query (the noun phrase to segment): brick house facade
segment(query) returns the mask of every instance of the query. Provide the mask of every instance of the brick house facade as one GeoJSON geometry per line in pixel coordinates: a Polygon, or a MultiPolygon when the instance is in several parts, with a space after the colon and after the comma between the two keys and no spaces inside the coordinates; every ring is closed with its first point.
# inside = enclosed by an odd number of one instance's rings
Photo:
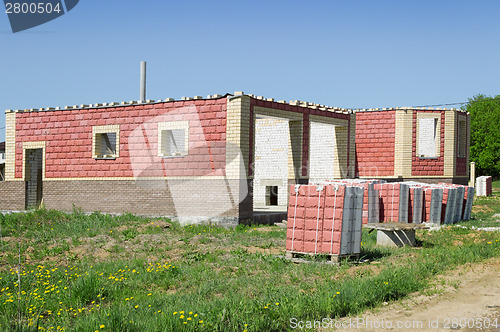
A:
{"type": "Polygon", "coordinates": [[[286,211],[289,185],[330,178],[358,177],[378,177],[390,179],[415,179],[439,182],[466,182],[468,174],[469,115],[457,110],[391,109],[384,110],[354,111],[297,101],[286,102],[236,92],[232,95],[186,98],[179,100],[168,99],[160,101],[110,103],[27,110],[6,110],[6,142],[5,181],[0,182],[0,210],[22,210],[42,203],[48,208],[71,211],[75,206],[87,211],[173,216],[184,222],[207,221],[232,225],[252,219],[255,211],[286,211]]]}

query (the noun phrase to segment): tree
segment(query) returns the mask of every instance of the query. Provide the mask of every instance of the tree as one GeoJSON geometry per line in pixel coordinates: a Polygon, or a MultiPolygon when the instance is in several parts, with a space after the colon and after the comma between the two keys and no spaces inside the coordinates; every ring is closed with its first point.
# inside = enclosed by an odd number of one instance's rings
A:
{"type": "Polygon", "coordinates": [[[482,95],[478,95],[471,98],[464,108],[470,113],[471,121],[471,135],[470,160],[475,162],[477,175],[490,175],[497,178],[500,174],[500,95],[495,97],[489,97],[482,95]]]}

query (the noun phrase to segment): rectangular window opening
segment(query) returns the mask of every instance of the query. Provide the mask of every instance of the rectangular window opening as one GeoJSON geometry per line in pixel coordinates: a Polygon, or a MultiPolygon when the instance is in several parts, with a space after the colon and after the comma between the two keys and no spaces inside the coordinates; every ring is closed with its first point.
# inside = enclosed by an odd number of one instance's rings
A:
{"type": "Polygon", "coordinates": [[[184,129],[173,129],[169,130],[162,130],[161,134],[161,138],[163,142],[163,150],[162,152],[163,156],[183,156],[187,154],[185,143],[185,137],[186,133],[184,129]]]}
{"type": "Polygon", "coordinates": [[[266,205],[271,206],[277,206],[278,204],[278,186],[266,186],[266,205]]]}
{"type": "Polygon", "coordinates": [[[158,156],[166,158],[181,157],[187,156],[189,153],[189,121],[172,121],[170,122],[164,122],[158,123],[158,156]]]}
{"type": "Polygon", "coordinates": [[[99,126],[93,127],[93,158],[98,159],[116,159],[119,155],[119,128],[117,124],[112,126],[99,126]]]}
{"type": "Polygon", "coordinates": [[[418,157],[425,158],[434,158],[438,157],[438,152],[437,150],[439,146],[438,137],[438,118],[421,118],[418,123],[419,127],[418,134],[418,157]]]}
{"type": "Polygon", "coordinates": [[[467,149],[466,125],[466,121],[462,120],[458,120],[458,157],[466,157],[467,149]]]}

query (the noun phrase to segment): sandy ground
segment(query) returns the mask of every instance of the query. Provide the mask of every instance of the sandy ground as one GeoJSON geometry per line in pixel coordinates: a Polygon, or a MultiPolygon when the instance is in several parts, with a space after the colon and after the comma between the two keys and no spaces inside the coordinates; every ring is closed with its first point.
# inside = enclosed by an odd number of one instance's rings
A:
{"type": "MultiPolygon", "coordinates": [[[[368,311],[356,317],[343,319],[345,328],[339,327],[336,331],[468,331],[500,331],[500,258],[495,258],[484,263],[461,267],[445,276],[436,277],[435,293],[431,295],[413,295],[402,301],[388,305],[374,311],[368,311]],[[349,321],[356,325],[348,326],[349,321]]],[[[334,329],[319,329],[323,331],[331,331],[334,329]]]]}

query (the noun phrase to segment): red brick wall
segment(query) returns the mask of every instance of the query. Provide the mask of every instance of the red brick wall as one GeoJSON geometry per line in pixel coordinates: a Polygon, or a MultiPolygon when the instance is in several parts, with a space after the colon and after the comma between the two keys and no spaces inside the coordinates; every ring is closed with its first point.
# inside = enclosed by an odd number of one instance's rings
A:
{"type": "Polygon", "coordinates": [[[416,152],[417,128],[417,115],[419,111],[413,111],[413,123],[412,127],[413,131],[412,150],[412,176],[421,176],[425,175],[432,176],[437,176],[444,175],[444,137],[445,119],[445,115],[444,111],[429,111],[421,112],[427,114],[432,113],[441,114],[440,125],[440,154],[438,158],[432,159],[424,159],[417,157],[416,152]]]}
{"type": "Polygon", "coordinates": [[[370,111],[368,112],[356,112],[356,172],[360,177],[367,176],[373,177],[382,176],[394,176],[395,124],[395,111],[370,111]]]}
{"type": "MultiPolygon", "coordinates": [[[[464,157],[458,157],[458,152],[457,150],[456,167],[456,174],[454,175],[460,176],[460,175],[464,176],[467,175],[467,155],[464,157]]],[[[467,116],[462,114],[457,114],[457,119],[456,126],[459,131],[458,120],[460,120],[458,119],[467,121],[467,116]]],[[[468,128],[466,125],[466,130],[465,134],[467,138],[468,132],[468,128]]],[[[466,150],[466,154],[470,153],[468,152],[470,151],[466,150]]],[[[460,135],[457,135],[457,141],[459,136],[460,135]]],[[[457,143],[457,149],[458,147],[458,141],[457,143]]]]}
{"type": "Polygon", "coordinates": [[[46,163],[45,174],[46,178],[111,177],[152,176],[186,176],[223,175],[225,164],[226,132],[226,98],[201,100],[181,101],[118,107],[16,113],[16,149],[15,178],[22,178],[22,142],[37,141],[46,141],[46,163]],[[181,121],[189,120],[189,153],[186,157],[164,158],[158,157],[158,122],[181,121]],[[97,160],[92,157],[92,126],[101,126],[104,125],[120,125],[120,136],[119,157],[114,160],[97,160]]]}

